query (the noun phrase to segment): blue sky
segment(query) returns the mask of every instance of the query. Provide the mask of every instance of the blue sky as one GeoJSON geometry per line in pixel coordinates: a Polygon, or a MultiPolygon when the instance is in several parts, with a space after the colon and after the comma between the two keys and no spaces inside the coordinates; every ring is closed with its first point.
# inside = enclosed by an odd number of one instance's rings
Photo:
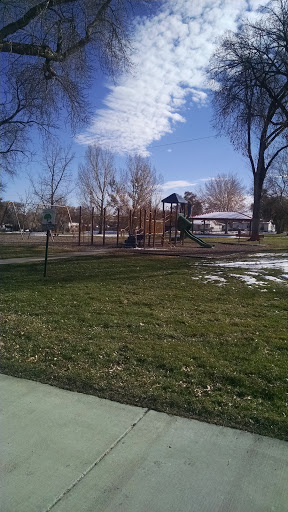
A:
{"type": "MultiPolygon", "coordinates": [[[[91,89],[90,94],[94,114],[91,124],[79,131],[74,140],[63,127],[62,138],[71,142],[76,157],[73,164],[73,174],[76,179],[79,164],[83,158],[87,144],[97,144],[114,152],[117,166],[124,167],[127,155],[137,153],[150,158],[153,165],[163,178],[162,198],[174,191],[182,194],[187,190],[197,192],[197,187],[220,172],[237,174],[249,189],[253,180],[248,161],[234,150],[227,138],[219,137],[211,125],[212,113],[210,102],[211,87],[205,74],[205,69],[220,37],[228,30],[234,30],[244,16],[257,17],[256,11],[260,5],[266,4],[268,0],[172,0],[156,1],[152,15],[134,20],[135,28],[131,49],[132,72],[119,76],[115,85],[106,78],[97,79],[91,89]]],[[[41,168],[41,155],[36,152],[34,161],[20,169],[16,178],[7,182],[4,198],[17,201],[30,186],[25,176],[28,170],[32,175],[41,168]]],[[[77,189],[71,197],[71,204],[78,204],[77,189]]],[[[34,145],[37,149],[37,138],[34,145]]]]}

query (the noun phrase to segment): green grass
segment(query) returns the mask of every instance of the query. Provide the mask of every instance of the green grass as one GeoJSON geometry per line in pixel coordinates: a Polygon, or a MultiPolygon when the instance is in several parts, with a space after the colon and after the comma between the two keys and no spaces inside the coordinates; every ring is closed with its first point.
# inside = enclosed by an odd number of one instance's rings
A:
{"type": "Polygon", "coordinates": [[[247,238],[240,238],[240,241],[238,243],[238,239],[235,235],[231,238],[227,237],[206,237],[203,239],[209,243],[223,243],[227,244],[252,245],[258,245],[260,250],[270,250],[274,251],[281,250],[288,250],[288,236],[285,234],[276,235],[278,234],[264,234],[264,238],[259,241],[261,242],[249,242],[247,238]]]}
{"type": "MultiPolygon", "coordinates": [[[[36,380],[122,402],[247,430],[282,439],[286,436],[286,415],[285,398],[287,373],[286,284],[267,281],[266,293],[260,292],[260,287],[250,287],[229,274],[229,270],[207,267],[204,261],[182,258],[140,256],[124,255],[49,262],[47,279],[42,278],[44,264],[8,265],[2,267],[3,333],[1,366],[4,373],[36,380]],[[207,273],[227,278],[227,283],[223,286],[205,279],[207,273]]],[[[275,276],[282,272],[273,270],[275,276]]]]}
{"type": "MultiPolygon", "coordinates": [[[[45,241],[41,244],[28,244],[6,245],[0,245],[0,259],[16,258],[29,257],[45,257],[45,241]]],[[[72,251],[77,250],[77,246],[69,248],[65,247],[57,246],[53,246],[51,243],[49,246],[49,255],[63,253],[72,251]]]]}

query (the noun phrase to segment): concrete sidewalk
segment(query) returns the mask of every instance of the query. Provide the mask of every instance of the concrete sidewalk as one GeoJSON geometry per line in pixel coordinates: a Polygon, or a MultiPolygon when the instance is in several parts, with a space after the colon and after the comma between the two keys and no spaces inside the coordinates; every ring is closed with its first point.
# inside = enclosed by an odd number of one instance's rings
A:
{"type": "MultiPolygon", "coordinates": [[[[115,249],[107,248],[88,251],[71,252],[48,255],[48,262],[53,260],[66,259],[77,257],[93,256],[107,254],[115,252],[115,249]]],[[[14,264],[31,263],[40,262],[45,260],[45,253],[43,253],[43,256],[39,256],[21,257],[12,258],[0,259],[0,265],[14,264]]]]}
{"type": "Polygon", "coordinates": [[[3,467],[1,512],[122,512],[288,512],[288,443],[240,431],[119,404],[91,396],[71,392],[34,382],[0,375],[2,404],[2,461],[3,467]]]}

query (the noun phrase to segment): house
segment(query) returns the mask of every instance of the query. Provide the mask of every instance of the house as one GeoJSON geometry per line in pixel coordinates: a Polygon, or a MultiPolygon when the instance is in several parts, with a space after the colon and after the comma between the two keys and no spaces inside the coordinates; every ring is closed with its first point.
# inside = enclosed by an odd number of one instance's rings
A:
{"type": "Polygon", "coordinates": [[[276,232],[275,225],[271,222],[273,221],[260,221],[260,230],[261,232],[274,233],[276,232]]]}

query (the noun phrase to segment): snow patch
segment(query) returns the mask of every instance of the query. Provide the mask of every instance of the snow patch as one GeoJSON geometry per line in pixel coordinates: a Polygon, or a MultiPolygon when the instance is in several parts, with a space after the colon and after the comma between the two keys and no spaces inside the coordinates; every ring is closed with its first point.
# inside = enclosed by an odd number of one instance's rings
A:
{"type": "MultiPolygon", "coordinates": [[[[280,283],[284,282],[280,279],[274,276],[264,276],[263,275],[264,279],[276,282],[282,282],[280,283]]],[[[288,276],[287,277],[288,279],[288,276]]]]}
{"type": "Polygon", "coordinates": [[[230,274],[231,276],[236,277],[243,281],[247,284],[250,285],[254,285],[265,286],[265,283],[256,279],[256,278],[249,276],[245,274],[244,275],[240,274],[230,274]]]}
{"type": "Polygon", "coordinates": [[[215,275],[205,275],[205,279],[207,279],[213,281],[219,281],[223,283],[226,283],[227,282],[226,279],[223,278],[215,275]]]}

